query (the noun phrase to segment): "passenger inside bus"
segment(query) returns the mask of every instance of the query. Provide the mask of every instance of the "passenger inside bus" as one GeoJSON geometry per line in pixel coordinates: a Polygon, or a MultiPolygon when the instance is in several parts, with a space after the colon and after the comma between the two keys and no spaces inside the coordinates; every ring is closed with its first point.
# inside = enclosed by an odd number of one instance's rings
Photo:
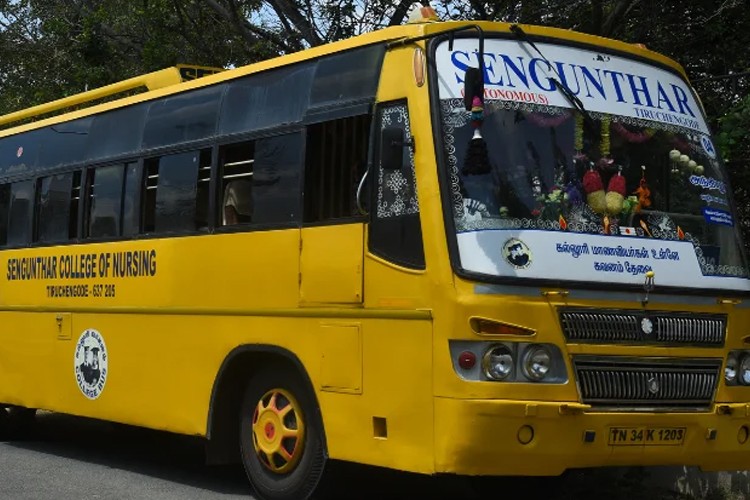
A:
{"type": "Polygon", "coordinates": [[[237,179],[227,183],[224,191],[223,214],[223,225],[231,225],[251,222],[253,213],[252,184],[252,180],[248,179],[237,179]]]}

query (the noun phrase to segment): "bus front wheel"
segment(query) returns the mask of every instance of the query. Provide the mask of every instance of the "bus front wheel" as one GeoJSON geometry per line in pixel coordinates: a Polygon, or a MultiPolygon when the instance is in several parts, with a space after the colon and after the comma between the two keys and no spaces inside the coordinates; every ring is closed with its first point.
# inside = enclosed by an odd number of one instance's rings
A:
{"type": "Polygon", "coordinates": [[[267,500],[278,500],[307,499],[312,495],[322,477],[326,461],[322,426],[317,417],[314,399],[299,377],[282,368],[277,370],[263,370],[252,377],[245,391],[240,418],[240,441],[243,464],[249,479],[260,497],[267,500]]]}
{"type": "Polygon", "coordinates": [[[0,406],[0,438],[7,440],[23,440],[31,436],[35,422],[36,409],[12,406],[0,406]]]}

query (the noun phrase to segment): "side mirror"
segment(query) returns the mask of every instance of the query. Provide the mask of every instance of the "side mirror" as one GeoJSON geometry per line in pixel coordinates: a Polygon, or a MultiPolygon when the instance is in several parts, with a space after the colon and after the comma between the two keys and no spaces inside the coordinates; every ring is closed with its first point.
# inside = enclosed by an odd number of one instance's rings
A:
{"type": "Polygon", "coordinates": [[[391,171],[401,170],[403,166],[404,131],[401,127],[385,127],[381,133],[381,164],[383,169],[391,171]]]}
{"type": "Polygon", "coordinates": [[[484,98],[484,84],[482,71],[478,68],[471,67],[466,69],[464,80],[464,103],[466,111],[471,111],[473,98],[478,96],[483,102],[484,98]]]}

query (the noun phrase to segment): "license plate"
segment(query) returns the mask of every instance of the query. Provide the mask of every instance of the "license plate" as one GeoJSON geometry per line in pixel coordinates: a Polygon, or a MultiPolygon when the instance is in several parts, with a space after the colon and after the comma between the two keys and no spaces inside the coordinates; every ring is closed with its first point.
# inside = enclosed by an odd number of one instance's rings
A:
{"type": "Polygon", "coordinates": [[[682,427],[610,427],[609,432],[609,445],[614,446],[655,446],[659,445],[666,446],[675,446],[682,445],[686,434],[686,428],[682,427]]]}

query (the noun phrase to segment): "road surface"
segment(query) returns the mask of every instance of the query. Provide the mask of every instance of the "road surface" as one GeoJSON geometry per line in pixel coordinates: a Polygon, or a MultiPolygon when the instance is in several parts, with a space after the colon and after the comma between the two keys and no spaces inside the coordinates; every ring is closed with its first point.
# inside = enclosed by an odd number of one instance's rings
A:
{"type": "MultiPolygon", "coordinates": [[[[33,432],[22,441],[0,441],[0,499],[27,500],[78,500],[85,499],[118,500],[136,499],[161,500],[254,500],[253,493],[241,466],[208,466],[204,464],[203,445],[200,439],[60,414],[39,413],[33,432]]],[[[356,465],[334,463],[336,486],[333,498],[315,500],[473,500],[495,498],[561,500],[582,500],[597,499],[618,500],[691,498],[648,484],[654,469],[575,471],[562,477],[549,480],[542,478],[513,479],[483,483],[484,491],[468,478],[428,477],[356,465]]],[[[694,490],[707,492],[707,483],[701,479],[694,490]]]]}

